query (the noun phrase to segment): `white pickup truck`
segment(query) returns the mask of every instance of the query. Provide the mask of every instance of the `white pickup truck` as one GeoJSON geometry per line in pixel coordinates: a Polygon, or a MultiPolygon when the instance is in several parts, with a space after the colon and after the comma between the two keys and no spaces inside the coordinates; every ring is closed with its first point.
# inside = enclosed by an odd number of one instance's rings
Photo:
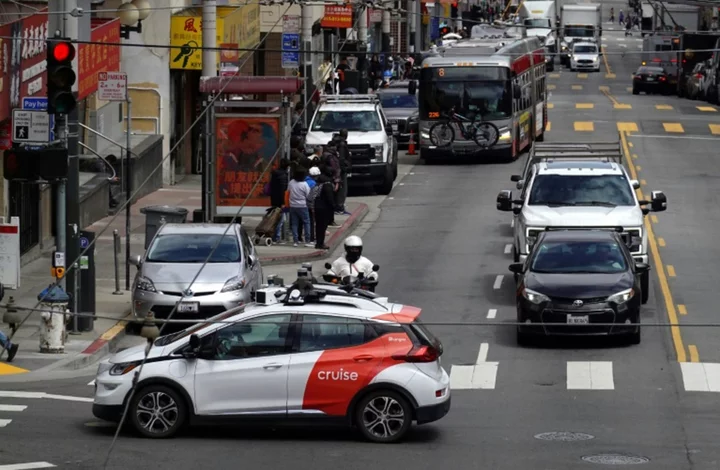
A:
{"type": "MultiPolygon", "coordinates": [[[[634,259],[639,263],[649,263],[647,233],[644,226],[644,217],[651,212],[661,212],[667,209],[667,198],[661,191],[652,191],[650,200],[638,200],[635,191],[640,186],[638,181],[631,179],[623,166],[623,152],[620,142],[607,143],[577,144],[535,143],[528,156],[523,175],[513,175],[511,180],[516,182],[521,194],[515,199],[511,190],[501,191],[497,198],[497,210],[514,213],[513,256],[515,262],[525,261],[533,246],[539,233],[549,227],[562,228],[614,229],[622,232],[634,259]]],[[[647,303],[649,288],[649,273],[644,273],[641,279],[642,301],[647,303]]]]}

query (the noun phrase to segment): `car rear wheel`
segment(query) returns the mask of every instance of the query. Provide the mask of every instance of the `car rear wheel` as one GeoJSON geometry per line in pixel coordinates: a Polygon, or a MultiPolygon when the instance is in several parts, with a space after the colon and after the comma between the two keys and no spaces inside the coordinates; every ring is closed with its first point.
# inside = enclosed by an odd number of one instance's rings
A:
{"type": "Polygon", "coordinates": [[[145,437],[154,438],[168,438],[174,436],[184,425],[187,417],[185,402],[179,393],[169,387],[161,385],[150,385],[137,391],[131,402],[129,411],[132,424],[139,433],[145,437]]]}
{"type": "Polygon", "coordinates": [[[632,91],[633,95],[637,95],[639,94],[639,90],[635,87],[633,87],[632,91]]]}
{"type": "Polygon", "coordinates": [[[390,390],[378,390],[370,393],[361,399],[356,408],[355,422],[364,438],[372,442],[381,443],[393,443],[399,441],[406,435],[412,424],[412,408],[406,399],[398,393],[390,390]]]}
{"type": "Polygon", "coordinates": [[[637,345],[641,343],[641,329],[639,326],[637,332],[630,334],[628,339],[630,344],[633,345],[637,345]]]}
{"type": "Polygon", "coordinates": [[[646,304],[649,299],[649,274],[650,273],[646,272],[641,275],[641,303],[646,304]]]}

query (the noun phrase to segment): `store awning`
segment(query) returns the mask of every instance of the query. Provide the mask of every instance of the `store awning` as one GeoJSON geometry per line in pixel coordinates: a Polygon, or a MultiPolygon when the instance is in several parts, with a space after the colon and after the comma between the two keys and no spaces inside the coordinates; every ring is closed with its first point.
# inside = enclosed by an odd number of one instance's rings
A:
{"type": "Polygon", "coordinates": [[[290,94],[297,93],[302,87],[302,80],[296,77],[268,76],[261,76],[257,77],[202,77],[200,81],[200,92],[205,93],[246,94],[280,94],[278,93],[290,94]]]}

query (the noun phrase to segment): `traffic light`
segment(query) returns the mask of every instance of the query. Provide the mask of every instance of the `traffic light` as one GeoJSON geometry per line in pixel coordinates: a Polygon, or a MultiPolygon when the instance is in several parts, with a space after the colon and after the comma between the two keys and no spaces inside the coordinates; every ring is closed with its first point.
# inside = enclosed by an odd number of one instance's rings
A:
{"type": "Polygon", "coordinates": [[[4,178],[8,180],[19,180],[32,181],[41,179],[48,181],[56,179],[67,178],[69,162],[68,159],[68,150],[63,148],[44,148],[39,150],[17,149],[12,149],[5,151],[3,162],[4,178]]]}
{"type": "Polygon", "coordinates": [[[75,46],[71,43],[69,38],[54,38],[47,41],[47,72],[48,82],[47,86],[48,94],[48,114],[69,114],[76,106],[76,99],[72,92],[72,88],[76,81],[77,77],[73,67],[73,60],[76,54],[75,46]]]}
{"type": "Polygon", "coordinates": [[[458,4],[457,2],[453,2],[451,5],[451,18],[453,18],[455,19],[459,17],[458,12],[458,4]]]}

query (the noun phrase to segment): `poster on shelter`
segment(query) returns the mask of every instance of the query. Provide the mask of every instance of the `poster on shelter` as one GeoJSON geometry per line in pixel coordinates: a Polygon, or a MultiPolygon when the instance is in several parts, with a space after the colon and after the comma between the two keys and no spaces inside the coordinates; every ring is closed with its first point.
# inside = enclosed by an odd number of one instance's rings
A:
{"type": "MultiPolygon", "coordinates": [[[[240,207],[248,197],[246,207],[268,207],[270,203],[269,192],[269,185],[271,170],[265,171],[278,151],[280,140],[280,116],[234,115],[218,115],[215,122],[216,136],[216,178],[215,207],[240,207]],[[261,183],[255,185],[259,178],[261,183]]],[[[276,158],[273,167],[280,159],[276,158]]]]}

